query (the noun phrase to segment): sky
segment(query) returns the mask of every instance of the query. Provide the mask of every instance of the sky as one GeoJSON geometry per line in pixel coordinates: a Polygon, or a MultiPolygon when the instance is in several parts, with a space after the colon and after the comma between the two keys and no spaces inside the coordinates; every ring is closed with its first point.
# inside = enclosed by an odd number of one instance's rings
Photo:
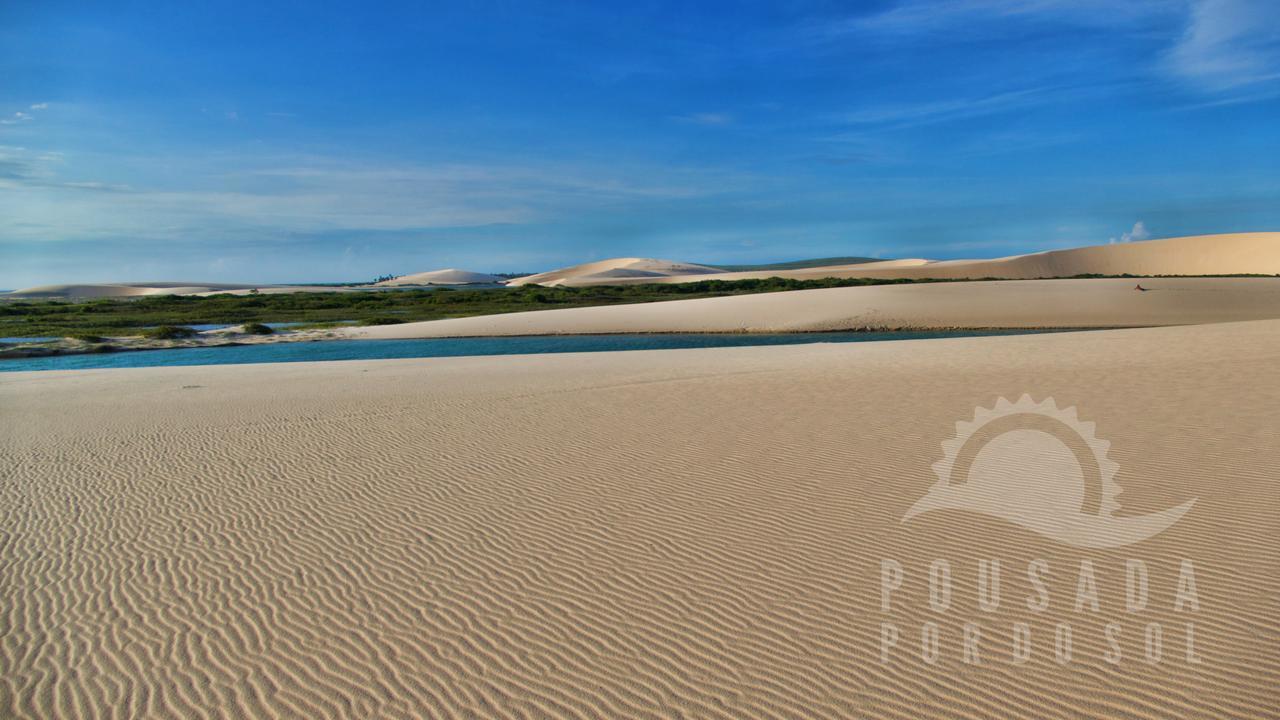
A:
{"type": "Polygon", "coordinates": [[[532,272],[616,255],[736,264],[834,256],[977,258],[1179,235],[1280,229],[1280,2],[1266,0],[889,0],[878,2],[435,2],[3,0],[0,4],[0,288],[49,283],[169,280],[248,282],[356,281],[447,267],[490,272],[532,272]]]}

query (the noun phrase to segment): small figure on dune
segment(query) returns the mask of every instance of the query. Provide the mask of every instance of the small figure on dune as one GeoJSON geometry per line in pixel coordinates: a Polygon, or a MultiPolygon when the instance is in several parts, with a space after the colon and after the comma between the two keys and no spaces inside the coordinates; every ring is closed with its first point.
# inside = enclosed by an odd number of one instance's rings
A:
{"type": "Polygon", "coordinates": [[[1134,289],[1138,291],[1144,292],[1148,291],[1148,289],[1143,287],[1140,283],[1136,285],[1134,289]]]}

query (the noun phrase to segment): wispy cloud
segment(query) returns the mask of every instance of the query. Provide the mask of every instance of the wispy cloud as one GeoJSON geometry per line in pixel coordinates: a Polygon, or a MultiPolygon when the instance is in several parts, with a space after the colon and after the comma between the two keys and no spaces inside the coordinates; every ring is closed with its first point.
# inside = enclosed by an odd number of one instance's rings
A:
{"type": "Polygon", "coordinates": [[[720,172],[658,167],[645,172],[547,162],[524,165],[510,163],[376,165],[318,157],[237,158],[189,157],[186,187],[153,188],[143,181],[128,185],[69,175],[60,156],[10,147],[0,150],[0,197],[0,240],[37,237],[47,239],[119,236],[205,238],[257,232],[267,234],[333,231],[387,231],[532,222],[579,213],[583,208],[678,201],[730,192],[739,181],[720,172]]]}
{"type": "Polygon", "coordinates": [[[962,24],[968,34],[994,30],[992,23],[1003,21],[1069,23],[1087,26],[1114,27],[1173,12],[1182,4],[1182,0],[1145,0],[1141,2],[1116,2],[1112,0],[906,0],[881,11],[852,17],[822,26],[820,33],[832,37],[856,33],[871,33],[906,36],[949,31],[962,24]]]}
{"type": "Polygon", "coordinates": [[[1047,89],[1028,89],[978,97],[906,103],[883,104],[864,107],[837,116],[839,122],[854,125],[903,127],[994,114],[1009,111],[1032,102],[1045,101],[1049,96],[1047,89]]]}
{"type": "Polygon", "coordinates": [[[1200,89],[1215,92],[1228,92],[1246,89],[1256,92],[1258,86],[1280,80],[1280,4],[1274,0],[1200,0],[1193,5],[1185,33],[1168,53],[1167,66],[1175,75],[1200,89]]]}
{"type": "Polygon", "coordinates": [[[28,122],[34,119],[34,112],[46,110],[49,106],[47,102],[43,102],[30,105],[27,109],[33,112],[17,111],[5,117],[0,117],[0,125],[15,125],[28,122]]]}
{"type": "Polygon", "coordinates": [[[703,112],[684,115],[673,116],[673,119],[679,122],[707,126],[722,126],[731,124],[734,119],[731,115],[725,113],[703,112]]]}
{"type": "Polygon", "coordinates": [[[1018,33],[1030,23],[1094,29],[1100,32],[1125,32],[1144,39],[1144,46],[1163,37],[1165,41],[1149,44],[1146,75],[1168,75],[1204,93],[1231,96],[1227,102],[1247,102],[1274,96],[1273,92],[1259,92],[1259,87],[1280,86],[1280,7],[1278,0],[1149,0],[1142,2],[1116,2],[1112,0],[903,0],[883,10],[814,25],[809,34],[830,41],[845,41],[851,36],[879,42],[917,42],[922,35],[952,38],[987,38],[1018,33]]]}

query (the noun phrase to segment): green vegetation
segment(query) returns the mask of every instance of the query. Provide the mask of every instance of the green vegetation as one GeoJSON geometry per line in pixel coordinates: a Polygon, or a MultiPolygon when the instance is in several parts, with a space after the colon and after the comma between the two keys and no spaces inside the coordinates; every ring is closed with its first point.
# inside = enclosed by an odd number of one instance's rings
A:
{"type": "Polygon", "coordinates": [[[244,333],[252,335],[270,335],[274,333],[273,328],[259,322],[249,322],[244,325],[243,328],[244,333]]]}
{"type": "Polygon", "coordinates": [[[159,326],[145,330],[141,335],[153,339],[162,339],[166,340],[175,339],[185,339],[193,337],[197,335],[196,331],[187,327],[171,325],[161,325],[159,326]]]}
{"type": "Polygon", "coordinates": [[[180,338],[195,334],[185,325],[206,324],[234,325],[273,322],[305,322],[297,329],[328,327],[354,322],[365,325],[395,323],[558,308],[610,305],[836,287],[966,281],[858,278],[799,280],[774,277],[734,281],[704,280],[672,284],[643,284],[600,286],[578,288],[527,286],[492,289],[419,289],[388,291],[304,292],[281,294],[189,296],[148,296],[137,298],[110,298],[76,302],[52,300],[0,301],[0,337],[57,336],[61,337],[145,335],[149,337],[180,338]]]}

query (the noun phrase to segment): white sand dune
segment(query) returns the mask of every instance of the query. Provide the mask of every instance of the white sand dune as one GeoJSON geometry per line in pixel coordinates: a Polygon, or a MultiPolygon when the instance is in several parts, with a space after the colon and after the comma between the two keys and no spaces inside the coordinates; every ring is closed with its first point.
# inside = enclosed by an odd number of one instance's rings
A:
{"type": "Polygon", "coordinates": [[[504,282],[504,278],[491,275],[452,268],[448,268],[402,276],[375,284],[378,286],[390,287],[412,285],[450,285],[473,284],[492,284],[504,282]]]}
{"type": "Polygon", "coordinates": [[[1064,277],[1088,274],[1115,275],[1181,275],[1280,274],[1280,232],[1263,232],[1196,236],[1068,249],[994,259],[933,261],[922,259],[907,259],[850,265],[818,267],[789,270],[763,270],[743,272],[708,272],[691,279],[682,274],[664,273],[660,276],[633,278],[601,276],[595,271],[580,271],[581,266],[525,278],[524,282],[573,285],[686,282],[690,280],[735,280],[772,277],[807,279],[834,277],[973,279],[987,278],[1026,279],[1064,277]]]}
{"type": "Polygon", "coordinates": [[[13,718],[338,718],[487,717],[624,718],[1263,718],[1280,708],[1280,556],[1276,555],[1280,321],[1031,336],[727,349],[0,374],[0,587],[4,588],[0,716],[13,718]],[[990,517],[952,511],[899,520],[937,482],[930,466],[973,408],[1025,393],[1079,408],[1120,466],[1123,513],[1151,513],[1196,499],[1192,511],[1163,534],[1120,550],[1080,551],[990,517]],[[980,558],[1003,563],[1002,602],[994,612],[979,612],[976,575],[980,558]],[[927,566],[948,559],[954,576],[952,609],[935,613],[928,605],[927,566]],[[1125,612],[1125,561],[1132,557],[1150,567],[1150,606],[1125,612]],[[1082,558],[1094,566],[1101,611],[1072,608],[1082,558]],[[1172,602],[1181,561],[1195,563],[1198,606],[1178,612],[1172,602]],[[1025,570],[1032,559],[1047,562],[1048,609],[1032,612],[1025,570]],[[907,574],[888,614],[880,606],[880,563],[899,561],[907,574]],[[1034,651],[1025,665],[1010,662],[1011,628],[1026,622],[1034,651]],[[981,627],[980,666],[962,662],[962,627],[971,621],[981,627]],[[932,665],[920,659],[921,627],[939,624],[941,660],[932,665]],[[901,642],[884,665],[879,660],[882,621],[901,627],[901,642]],[[1143,658],[1147,623],[1163,628],[1163,662],[1143,658]],[[1072,662],[1054,660],[1056,624],[1072,626],[1072,662]],[[1108,622],[1119,623],[1120,664],[1104,661],[1108,622]],[[1194,624],[1197,665],[1185,660],[1186,623],[1194,624]]]}
{"type": "Polygon", "coordinates": [[[79,284],[60,284],[29,287],[4,294],[5,298],[33,298],[85,299],[100,297],[135,297],[172,294],[177,295],[202,294],[230,291],[277,287],[278,286],[225,283],[201,283],[167,281],[161,282],[79,284]]]}
{"type": "Polygon", "coordinates": [[[1122,327],[1168,325],[1280,318],[1280,278],[1160,278],[1141,281],[1148,292],[1135,291],[1136,281],[1123,279],[1082,279],[936,283],[847,287],[611,306],[536,311],[363,328],[343,328],[339,332],[353,337],[388,338],[648,332],[781,332],[855,330],[880,328],[1075,327],[1122,327]]]}
{"type": "Polygon", "coordinates": [[[509,284],[514,286],[530,284],[553,286],[560,285],[605,284],[620,280],[637,279],[651,281],[657,278],[687,278],[693,276],[721,273],[719,269],[707,266],[660,259],[626,257],[597,261],[514,279],[509,284]]]}

